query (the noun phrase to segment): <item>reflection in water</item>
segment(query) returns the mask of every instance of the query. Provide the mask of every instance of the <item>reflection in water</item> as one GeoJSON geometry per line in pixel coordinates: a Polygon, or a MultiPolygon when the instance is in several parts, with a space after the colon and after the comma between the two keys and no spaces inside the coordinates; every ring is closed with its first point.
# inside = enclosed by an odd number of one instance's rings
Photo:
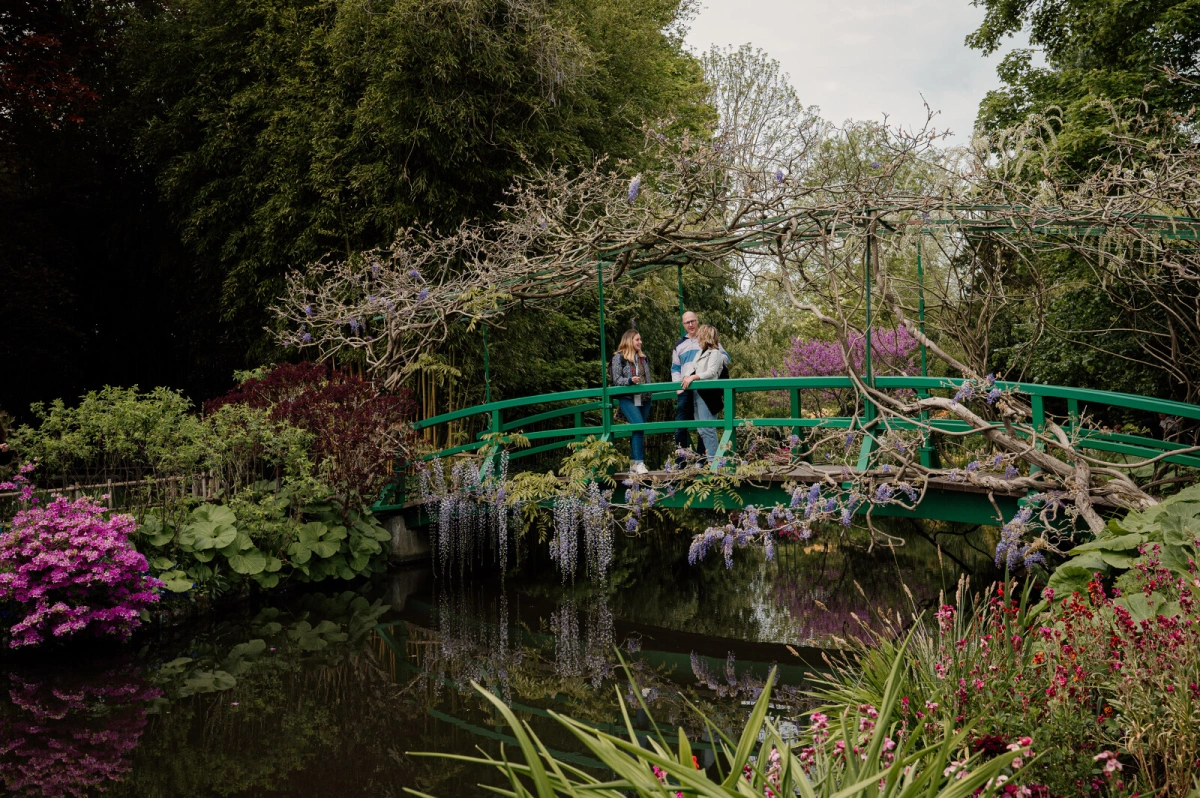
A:
{"type": "Polygon", "coordinates": [[[559,711],[618,734],[623,725],[618,692],[640,734],[654,733],[643,702],[660,723],[684,725],[705,765],[713,760],[703,726],[685,705],[698,705],[722,731],[739,728],[774,664],[783,683],[772,702],[782,721],[806,709],[804,673],[821,671],[820,653],[804,644],[827,647],[885,612],[906,616],[936,600],[938,590],[990,561],[965,538],[940,537],[944,551],[914,535],[904,549],[869,551],[852,537],[782,545],[775,563],[739,556],[732,571],[719,562],[688,567],[684,534],[666,529],[616,543],[607,586],[581,581],[565,586],[550,562],[526,562],[524,573],[489,579],[434,578],[434,569],[399,572],[389,582],[338,595],[308,594],[187,628],[164,630],[135,657],[107,663],[97,649],[73,649],[63,667],[49,671],[37,660],[14,659],[0,688],[0,786],[6,794],[35,798],[105,796],[400,796],[404,786],[438,795],[484,795],[472,785],[496,782],[497,775],[468,765],[408,756],[406,751],[476,752],[477,746],[498,757],[513,738],[470,684],[475,681],[511,704],[557,754],[582,767],[600,767],[548,714],[559,711]],[[635,692],[621,670],[618,649],[638,684],[635,692]]]}
{"type": "Polygon", "coordinates": [[[913,615],[936,605],[939,591],[951,591],[962,573],[989,575],[995,568],[983,545],[973,549],[977,534],[942,538],[942,549],[919,536],[910,536],[905,546],[892,549],[879,547],[871,551],[853,541],[834,537],[822,541],[781,545],[778,560],[768,578],[776,606],[785,612],[797,643],[822,647],[841,646],[847,638],[866,639],[885,630],[884,618],[890,619],[894,627],[907,624],[913,615]]]}
{"type": "Polygon", "coordinates": [[[62,796],[84,796],[93,788],[101,789],[122,779],[131,767],[130,755],[140,740],[147,722],[147,704],[162,694],[143,680],[139,668],[126,666],[95,674],[57,673],[40,677],[11,673],[7,677],[8,702],[0,732],[0,780],[7,794],[58,798],[62,796]]]}
{"type": "Polygon", "coordinates": [[[614,628],[613,617],[604,598],[601,594],[587,603],[582,618],[577,602],[571,599],[565,599],[551,615],[551,627],[554,635],[555,665],[556,674],[565,679],[583,678],[588,680],[593,688],[598,688],[602,682],[612,674],[614,662],[614,628]]]}
{"type": "MultiPolygon", "coordinates": [[[[440,695],[442,684],[451,684],[461,693],[470,693],[472,681],[510,702],[509,673],[522,666],[525,656],[524,648],[510,645],[507,595],[501,594],[499,602],[492,602],[477,590],[460,585],[455,589],[444,589],[439,592],[436,635],[422,635],[424,646],[415,652],[424,673],[432,678],[429,685],[435,697],[440,695]]],[[[422,631],[420,627],[411,625],[404,631],[408,635],[422,631]]]]}

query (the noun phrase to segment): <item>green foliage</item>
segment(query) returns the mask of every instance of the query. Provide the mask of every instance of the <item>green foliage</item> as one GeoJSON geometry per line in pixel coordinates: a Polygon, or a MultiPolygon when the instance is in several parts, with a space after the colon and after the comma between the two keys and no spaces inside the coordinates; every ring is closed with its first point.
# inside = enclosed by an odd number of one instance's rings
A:
{"type": "Polygon", "coordinates": [[[219,481],[228,496],[261,479],[262,474],[274,473],[290,480],[310,478],[314,468],[307,454],[312,440],[310,434],[272,417],[269,409],[252,407],[242,404],[226,404],[205,418],[204,436],[201,442],[203,454],[202,465],[219,481]]]}
{"type": "Polygon", "coordinates": [[[244,3],[221,0],[183,0],[131,27],[124,41],[126,74],[135,86],[132,108],[144,150],[156,165],[163,191],[177,213],[186,240],[204,259],[206,270],[223,284],[222,308],[249,332],[262,326],[259,310],[277,294],[284,269],[334,250],[344,255],[387,242],[399,226],[428,223],[447,230],[466,217],[490,214],[515,175],[535,164],[585,162],[600,154],[632,157],[641,142],[640,122],[669,116],[694,129],[709,121],[700,66],[682,47],[680,0],[520,3],[491,0],[440,0],[436,3],[280,0],[244,3]]]}
{"type": "Polygon", "coordinates": [[[1193,597],[1200,599],[1200,585],[1195,584],[1194,564],[1200,561],[1200,486],[1193,486],[1141,512],[1131,512],[1124,518],[1111,520],[1106,530],[1091,541],[1070,550],[1071,559],[1059,565],[1049,579],[1048,586],[1056,591],[1056,599],[1063,599],[1078,591],[1084,594],[1096,574],[1114,581],[1124,595],[1113,602],[1125,608],[1139,621],[1162,614],[1168,616],[1180,613],[1179,589],[1175,580],[1183,578],[1193,597]],[[1172,579],[1162,579],[1160,573],[1164,568],[1172,579]]]}
{"type": "Polygon", "coordinates": [[[166,518],[155,510],[146,516],[135,542],[149,560],[152,574],[163,580],[167,590],[182,594],[194,589],[206,596],[250,590],[252,583],[262,589],[272,589],[291,579],[303,582],[337,579],[349,580],[384,570],[384,544],[391,536],[368,510],[346,509],[328,502],[303,503],[296,493],[285,486],[275,493],[273,483],[259,483],[238,494],[228,505],[202,504],[180,519],[166,518]]]}
{"type": "Polygon", "coordinates": [[[1033,67],[1031,50],[1017,50],[1006,56],[997,70],[1005,88],[989,92],[981,104],[977,126],[988,132],[1023,122],[1028,115],[1053,112],[1058,146],[1076,168],[1109,145],[1115,122],[1108,106],[1113,104],[1159,116],[1188,112],[1200,97],[1196,84],[1195,60],[1200,50],[1200,26],[1193,2],[1188,0],[1142,3],[1119,0],[1071,0],[1055,3],[1036,3],[1029,0],[982,0],[987,14],[979,28],[967,37],[967,45],[992,54],[1006,37],[1026,28],[1032,45],[1043,52],[1047,66],[1033,67]],[[1169,65],[1192,82],[1169,80],[1162,70],[1169,65]]]}
{"type": "MultiPolygon", "coordinates": [[[[1165,372],[1151,363],[1141,335],[1120,325],[1122,311],[1114,305],[1108,290],[1095,283],[1089,270],[1082,264],[1066,259],[1061,267],[1052,271],[1061,282],[1056,295],[1050,302],[1046,318],[1051,334],[1039,335],[1025,308],[1016,304],[992,331],[993,365],[998,373],[1042,384],[1064,385],[1168,398],[1184,399],[1183,395],[1176,395],[1165,372]]],[[[1160,312],[1150,302],[1144,302],[1143,316],[1160,312]]]]}
{"type": "Polygon", "coordinates": [[[601,481],[611,486],[616,483],[611,474],[625,465],[625,458],[618,453],[612,443],[589,435],[584,441],[571,442],[568,446],[571,454],[564,458],[559,470],[560,476],[573,484],[583,484],[595,480],[601,481]]]}
{"type": "Polygon", "coordinates": [[[110,478],[131,479],[186,473],[198,465],[202,457],[201,441],[204,436],[202,423],[193,415],[190,401],[178,392],[165,388],[142,392],[136,388],[108,387],[84,394],[77,407],[68,407],[60,398],[46,404],[34,404],[32,411],[37,421],[36,426],[23,425],[12,434],[10,446],[24,460],[37,459],[42,472],[54,477],[71,477],[88,482],[105,474],[110,478]]]}

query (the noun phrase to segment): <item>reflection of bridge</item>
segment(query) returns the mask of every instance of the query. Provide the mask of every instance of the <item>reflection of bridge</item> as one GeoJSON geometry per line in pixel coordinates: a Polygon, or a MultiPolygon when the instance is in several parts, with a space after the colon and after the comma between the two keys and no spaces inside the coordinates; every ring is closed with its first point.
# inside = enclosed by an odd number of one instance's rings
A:
{"type": "MultiPolygon", "coordinates": [[[[881,417],[868,400],[853,417],[804,416],[804,397],[835,390],[853,391],[849,377],[739,378],[693,385],[724,390],[725,417],[714,422],[677,422],[672,420],[639,424],[614,424],[613,415],[617,397],[651,390],[656,400],[675,400],[674,383],[578,390],[487,403],[426,419],[415,426],[442,448],[426,457],[445,457],[478,451],[508,434],[518,433],[530,442],[529,448],[510,450],[510,460],[563,449],[592,435],[605,440],[623,439],[638,429],[649,435],[672,434],[678,428],[717,427],[721,432],[720,453],[732,452],[737,445],[736,430],[744,425],[777,430],[781,440],[794,433],[802,441],[793,451],[796,462],[791,470],[735,489],[698,499],[681,490],[659,499],[660,507],[734,507],[750,504],[770,506],[788,499],[782,483],[817,482],[829,474],[846,475],[842,466],[814,463],[805,439],[842,430],[861,436],[855,464],[846,466],[853,479],[888,480],[884,473],[871,465],[885,431],[919,431],[920,425],[909,420],[881,417]],[[788,397],[788,412],[780,417],[743,417],[738,414],[738,396],[769,391],[788,397]]],[[[1129,394],[1003,381],[995,386],[1029,396],[1033,428],[1042,431],[1048,417],[1057,420],[1083,450],[1141,460],[1165,455],[1163,461],[1200,469],[1200,456],[1185,445],[1152,437],[1093,428],[1079,422],[1083,417],[1140,414],[1156,428],[1165,416],[1200,421],[1199,406],[1129,394]]],[[[872,514],[926,518],[993,525],[1011,518],[1024,491],[979,488],[969,477],[931,476],[924,498],[915,510],[894,504],[872,506],[872,514]]],[[[920,396],[952,395],[964,381],[947,378],[907,376],[877,376],[870,380],[881,391],[914,391],[920,396]]],[[[403,510],[409,526],[428,523],[416,503],[394,490],[376,505],[377,510],[403,510]]],[[[966,437],[980,435],[961,420],[923,416],[918,421],[939,432],[966,437]]],[[[937,465],[938,453],[926,437],[919,455],[923,466],[937,465]]]]}
{"type": "MultiPolygon", "coordinates": [[[[828,677],[831,672],[821,649],[724,638],[619,621],[616,635],[599,646],[612,673],[604,679],[605,689],[588,688],[585,676],[560,674],[549,662],[540,662],[528,651],[542,651],[553,657],[560,649],[583,648],[582,642],[557,640],[555,635],[531,630],[529,623],[500,626],[494,619],[468,619],[493,635],[500,635],[515,648],[526,649],[520,660],[507,661],[500,653],[487,647],[489,640],[460,639],[440,629],[439,609],[420,600],[408,597],[400,620],[375,625],[374,646],[380,662],[395,682],[411,687],[422,682],[435,698],[444,689],[466,695],[472,692],[465,684],[447,677],[435,663],[440,658],[445,666],[472,657],[485,658],[493,679],[501,672],[523,669],[523,676],[508,672],[515,685],[504,700],[534,727],[545,742],[563,746],[552,753],[563,762],[603,770],[602,763],[580,751],[565,749],[579,746],[550,721],[552,711],[578,713],[578,695],[594,692],[597,706],[611,721],[592,719],[584,722],[604,733],[626,735],[610,685],[624,683],[614,652],[614,643],[632,636],[647,643],[645,648],[623,654],[627,663],[633,663],[642,686],[659,684],[674,694],[690,686],[705,700],[722,703],[742,721],[749,711],[744,701],[754,697],[751,685],[760,688],[773,668],[776,672],[777,702],[811,685],[812,676],[828,677]],[[695,669],[698,664],[722,675],[722,686],[735,685],[728,696],[706,688],[695,669]]],[[[487,749],[487,740],[514,747],[518,742],[489,708],[482,712],[467,702],[434,700],[425,709],[426,717],[468,733],[487,749]]],[[[651,718],[634,706],[631,716],[640,740],[648,746],[651,735],[676,735],[676,725],[651,718]]],[[[692,747],[704,768],[714,763],[714,747],[703,735],[693,735],[692,747]]],[[[546,611],[557,605],[526,598],[546,611]]],[[[499,694],[498,684],[484,685],[499,694]]],[[[662,707],[656,715],[670,714],[662,707]]]]}

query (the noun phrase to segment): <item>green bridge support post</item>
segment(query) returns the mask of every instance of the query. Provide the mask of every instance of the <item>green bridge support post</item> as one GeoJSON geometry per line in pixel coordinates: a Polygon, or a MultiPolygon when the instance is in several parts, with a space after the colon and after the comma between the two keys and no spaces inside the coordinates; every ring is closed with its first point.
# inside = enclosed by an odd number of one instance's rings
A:
{"type": "MultiPolygon", "coordinates": [[[[483,329],[484,360],[485,378],[485,403],[491,403],[490,367],[488,329],[488,325],[484,324],[483,329]]],[[[492,432],[498,432],[498,429],[493,429],[492,432]]]]}
{"type": "MultiPolygon", "coordinates": [[[[874,238],[871,225],[872,217],[867,215],[866,245],[864,251],[865,324],[864,381],[868,387],[874,387],[872,352],[873,338],[872,333],[871,280],[871,250],[874,238]]],[[[867,432],[867,426],[876,419],[876,408],[874,402],[868,397],[863,398],[863,438],[856,467],[860,472],[867,469],[876,443],[872,432],[867,432]]],[[[868,209],[864,209],[864,214],[868,214],[868,209]]]]}
{"type": "MultiPolygon", "coordinates": [[[[794,388],[790,390],[790,418],[796,420],[801,419],[802,406],[801,401],[801,394],[799,388],[794,388]]],[[[812,458],[804,458],[804,450],[803,443],[798,441],[797,445],[792,447],[791,451],[792,457],[800,457],[803,461],[807,461],[812,458]]],[[[802,433],[803,427],[799,426],[791,427],[791,434],[795,435],[799,438],[802,433]]]]}
{"type": "Polygon", "coordinates": [[[602,381],[601,404],[603,437],[606,441],[610,438],[612,423],[612,409],[608,389],[608,365],[606,342],[605,304],[604,291],[603,268],[604,264],[601,260],[598,264],[598,293],[602,381]]]}
{"type": "MultiPolygon", "coordinates": [[[[1039,435],[1045,432],[1045,423],[1044,397],[1040,395],[1032,395],[1031,400],[1032,424],[1035,431],[1039,435]]],[[[1034,446],[1039,451],[1044,451],[1044,443],[1039,440],[1035,442],[1034,446]]],[[[1035,465],[1031,465],[1030,470],[1031,475],[1038,473],[1041,469],[1035,465]]]]}
{"type": "MultiPolygon", "coordinates": [[[[923,285],[923,263],[922,254],[923,229],[918,232],[917,249],[918,312],[919,322],[919,330],[922,336],[920,344],[920,364],[922,377],[928,377],[927,347],[924,342],[925,330],[925,303],[923,285]]],[[[927,430],[922,432],[919,456],[922,467],[931,468],[937,467],[939,459],[935,447],[931,445],[931,439],[927,430]]],[[[930,394],[927,389],[921,388],[916,392],[919,399],[928,398],[930,394]]],[[[922,411],[919,415],[919,420],[923,423],[927,423],[929,419],[928,411],[922,411]]]]}

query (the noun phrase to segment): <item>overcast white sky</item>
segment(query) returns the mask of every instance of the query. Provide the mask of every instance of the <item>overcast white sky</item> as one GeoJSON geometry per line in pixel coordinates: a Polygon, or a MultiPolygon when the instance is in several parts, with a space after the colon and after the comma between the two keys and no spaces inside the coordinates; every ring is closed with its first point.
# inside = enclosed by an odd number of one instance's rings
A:
{"type": "Polygon", "coordinates": [[[939,115],[935,127],[952,130],[954,143],[965,143],[969,138],[980,101],[988,90],[1000,86],[994,68],[1013,46],[1028,46],[1023,36],[998,53],[988,58],[964,45],[964,37],[980,23],[985,12],[962,0],[704,0],[687,40],[698,54],[714,44],[722,46],[748,43],[761,48],[782,64],[804,105],[819,105],[822,117],[838,124],[849,118],[880,120],[886,111],[892,124],[919,125],[925,120],[922,96],[939,115]]]}

